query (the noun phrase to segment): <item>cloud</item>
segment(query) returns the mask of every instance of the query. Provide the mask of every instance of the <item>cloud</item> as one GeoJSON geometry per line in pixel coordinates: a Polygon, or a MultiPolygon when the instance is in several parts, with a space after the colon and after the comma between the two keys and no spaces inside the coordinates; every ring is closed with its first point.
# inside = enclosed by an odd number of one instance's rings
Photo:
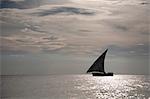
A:
{"type": "Polygon", "coordinates": [[[17,8],[21,9],[25,8],[25,5],[23,5],[24,0],[2,0],[1,3],[0,9],[1,8],[17,8]]]}
{"type": "Polygon", "coordinates": [[[95,13],[94,12],[87,9],[82,8],[70,7],[56,7],[54,8],[53,8],[49,10],[41,11],[43,12],[33,13],[33,14],[41,16],[53,15],[60,14],[75,15],[73,14],[78,15],[94,15],[95,13]]]}
{"type": "Polygon", "coordinates": [[[26,0],[11,0],[9,1],[19,2],[24,1],[26,0]]]}
{"type": "Polygon", "coordinates": [[[24,9],[29,9],[34,8],[47,4],[61,4],[66,3],[69,1],[67,0],[60,0],[62,1],[58,0],[1,0],[1,4],[0,8],[9,8],[24,9]]]}
{"type": "Polygon", "coordinates": [[[2,45],[0,47],[2,51],[2,53],[14,53],[18,52],[27,53],[38,53],[36,52],[40,53],[45,50],[47,50],[51,51],[63,48],[65,46],[65,42],[64,44],[63,41],[65,39],[55,36],[54,36],[50,34],[41,33],[30,30],[26,31],[24,33],[20,33],[5,37],[1,37],[2,45]]]}

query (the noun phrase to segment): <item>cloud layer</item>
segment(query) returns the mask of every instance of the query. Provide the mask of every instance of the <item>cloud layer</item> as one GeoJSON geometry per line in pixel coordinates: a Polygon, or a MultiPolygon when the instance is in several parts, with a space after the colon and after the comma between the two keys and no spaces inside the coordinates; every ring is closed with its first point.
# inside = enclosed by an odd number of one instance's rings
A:
{"type": "MultiPolygon", "coordinates": [[[[29,9],[20,9],[18,6],[14,5],[17,9],[9,9],[9,7],[0,10],[1,14],[1,21],[3,29],[2,30],[2,34],[1,38],[3,43],[1,46],[2,51],[5,53],[14,53],[18,52],[25,53],[41,53],[46,52],[44,53],[56,51],[62,53],[87,54],[95,55],[101,50],[108,48],[112,48],[112,54],[122,53],[127,55],[127,53],[131,54],[144,55],[148,54],[148,47],[149,43],[148,38],[149,33],[148,26],[149,25],[148,20],[147,12],[149,9],[145,6],[140,4],[140,0],[136,3],[126,2],[117,2],[109,1],[98,3],[98,1],[92,1],[92,4],[87,2],[91,2],[90,0],[86,2],[78,1],[70,1],[70,3],[63,4],[49,4],[29,9]]],[[[16,1],[7,0],[7,2],[22,3],[26,4],[27,1],[16,1]]]]}

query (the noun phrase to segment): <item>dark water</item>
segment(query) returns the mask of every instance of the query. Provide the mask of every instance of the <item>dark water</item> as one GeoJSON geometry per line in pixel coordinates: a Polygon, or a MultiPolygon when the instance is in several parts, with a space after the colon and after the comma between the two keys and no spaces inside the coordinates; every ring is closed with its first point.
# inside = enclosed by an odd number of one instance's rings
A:
{"type": "Polygon", "coordinates": [[[150,97],[150,76],[142,75],[116,75],[112,77],[94,77],[90,75],[48,75],[46,76],[2,76],[2,99],[149,99],[150,97]]]}

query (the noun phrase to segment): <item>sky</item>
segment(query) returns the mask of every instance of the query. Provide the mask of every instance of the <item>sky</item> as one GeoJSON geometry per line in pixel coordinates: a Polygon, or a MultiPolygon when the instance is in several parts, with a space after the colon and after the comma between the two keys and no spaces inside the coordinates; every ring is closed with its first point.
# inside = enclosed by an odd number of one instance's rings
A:
{"type": "Polygon", "coordinates": [[[108,47],[108,52],[106,56],[105,65],[105,70],[113,72],[117,74],[150,74],[149,55],[149,43],[150,45],[149,36],[149,27],[150,23],[149,14],[150,8],[148,8],[149,4],[148,0],[1,0],[0,16],[1,32],[0,38],[1,40],[0,48],[1,52],[1,74],[4,75],[34,74],[75,74],[86,73],[87,69],[91,66],[98,56],[99,57],[108,47]]]}

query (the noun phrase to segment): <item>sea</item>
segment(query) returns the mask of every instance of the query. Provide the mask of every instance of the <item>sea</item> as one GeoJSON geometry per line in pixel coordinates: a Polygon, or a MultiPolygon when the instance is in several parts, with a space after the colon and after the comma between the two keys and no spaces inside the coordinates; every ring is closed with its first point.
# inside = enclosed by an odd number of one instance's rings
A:
{"type": "Polygon", "coordinates": [[[28,76],[26,75],[10,76],[12,75],[6,76],[1,76],[1,98],[4,99],[150,99],[150,75],[117,75],[105,77],[97,76],[96,78],[89,74],[82,74],[78,75],[76,74],[74,75],[32,75],[28,76]]]}

